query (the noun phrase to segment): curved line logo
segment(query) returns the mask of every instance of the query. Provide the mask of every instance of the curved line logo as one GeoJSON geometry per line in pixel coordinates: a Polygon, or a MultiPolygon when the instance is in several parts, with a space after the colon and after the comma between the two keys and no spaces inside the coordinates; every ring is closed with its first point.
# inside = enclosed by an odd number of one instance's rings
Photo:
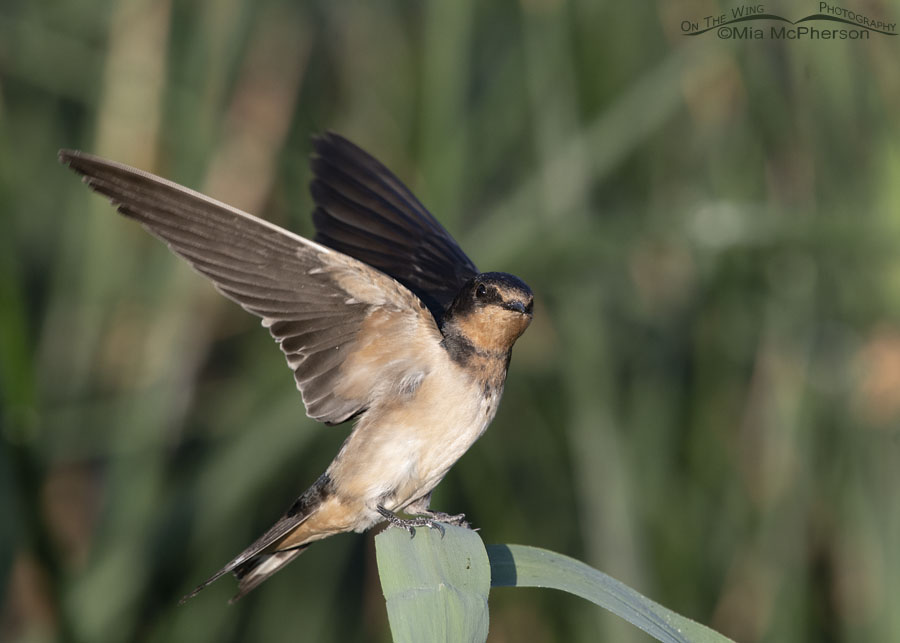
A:
{"type": "Polygon", "coordinates": [[[705,16],[698,20],[682,20],[680,27],[684,36],[697,36],[713,31],[722,40],[869,40],[872,33],[888,36],[898,36],[897,23],[877,18],[822,1],[819,1],[817,12],[795,20],[768,12],[763,4],[746,4],[731,9],[729,13],[705,16]]]}

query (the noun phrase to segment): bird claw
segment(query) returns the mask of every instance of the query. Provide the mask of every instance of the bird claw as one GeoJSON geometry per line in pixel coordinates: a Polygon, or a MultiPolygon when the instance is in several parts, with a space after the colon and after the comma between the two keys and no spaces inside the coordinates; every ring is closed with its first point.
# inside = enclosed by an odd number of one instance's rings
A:
{"type": "Polygon", "coordinates": [[[433,520],[452,525],[462,527],[467,529],[471,529],[471,525],[465,518],[465,514],[451,514],[429,510],[427,513],[421,514],[433,520]]]}
{"type": "Polygon", "coordinates": [[[445,534],[445,528],[432,516],[409,519],[403,519],[382,506],[378,506],[376,511],[381,515],[389,522],[389,527],[396,527],[406,529],[410,534],[411,539],[415,537],[415,527],[425,527],[438,530],[443,538],[445,534]]]}

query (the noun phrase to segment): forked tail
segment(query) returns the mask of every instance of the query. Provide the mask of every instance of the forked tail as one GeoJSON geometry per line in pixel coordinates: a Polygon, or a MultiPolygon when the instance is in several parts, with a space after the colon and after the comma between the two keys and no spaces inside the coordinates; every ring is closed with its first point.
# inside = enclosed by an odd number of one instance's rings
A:
{"type": "Polygon", "coordinates": [[[323,474],[316,482],[299,497],[285,514],[274,525],[252,544],[222,568],[181,599],[182,604],[227,573],[232,572],[239,581],[239,592],[230,600],[234,603],[304,551],[308,545],[302,542],[284,549],[278,549],[278,545],[283,543],[290,534],[302,526],[315,512],[326,498],[330,495],[331,481],[328,474],[323,474]]]}

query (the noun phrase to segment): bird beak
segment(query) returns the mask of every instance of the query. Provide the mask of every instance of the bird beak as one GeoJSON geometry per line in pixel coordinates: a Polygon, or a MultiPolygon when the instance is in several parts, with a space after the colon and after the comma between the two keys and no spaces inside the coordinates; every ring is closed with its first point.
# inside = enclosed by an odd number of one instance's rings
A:
{"type": "Polygon", "coordinates": [[[504,303],[504,307],[510,310],[524,314],[529,314],[524,303],[515,299],[514,301],[506,302],[504,303]]]}

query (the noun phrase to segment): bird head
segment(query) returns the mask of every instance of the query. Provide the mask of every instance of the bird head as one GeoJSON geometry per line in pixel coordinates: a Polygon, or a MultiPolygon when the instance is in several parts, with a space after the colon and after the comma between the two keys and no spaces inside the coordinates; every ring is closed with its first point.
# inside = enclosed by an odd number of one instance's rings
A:
{"type": "Polygon", "coordinates": [[[446,336],[448,332],[461,334],[477,351],[493,353],[509,351],[518,337],[522,334],[531,322],[533,307],[533,294],[528,285],[514,275],[498,272],[480,273],[465,283],[444,315],[442,330],[446,336]]]}

